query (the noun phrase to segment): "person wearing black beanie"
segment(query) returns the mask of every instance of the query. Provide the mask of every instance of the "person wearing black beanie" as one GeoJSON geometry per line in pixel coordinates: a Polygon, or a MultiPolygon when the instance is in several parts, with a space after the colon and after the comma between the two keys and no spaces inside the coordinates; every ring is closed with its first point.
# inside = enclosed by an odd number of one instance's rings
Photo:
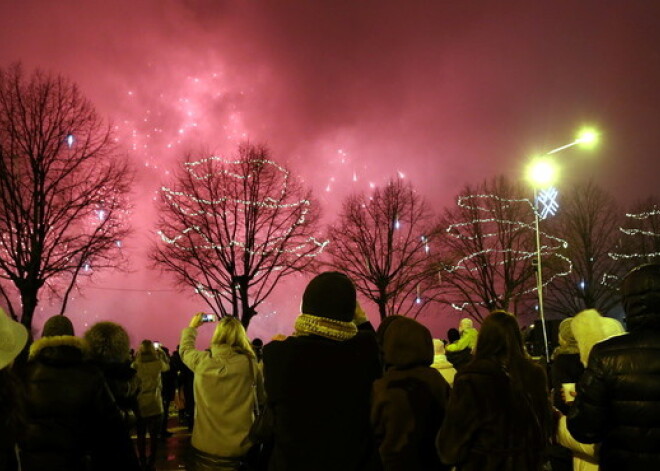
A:
{"type": "Polygon", "coordinates": [[[275,418],[274,441],[268,469],[272,471],[285,471],[310,470],[321,471],[378,469],[378,455],[372,435],[369,417],[371,384],[382,372],[374,329],[357,303],[355,286],[345,274],[337,272],[325,272],[311,279],[302,296],[301,313],[296,320],[294,335],[282,341],[273,341],[264,347],[264,365],[265,387],[269,406],[275,418]]]}

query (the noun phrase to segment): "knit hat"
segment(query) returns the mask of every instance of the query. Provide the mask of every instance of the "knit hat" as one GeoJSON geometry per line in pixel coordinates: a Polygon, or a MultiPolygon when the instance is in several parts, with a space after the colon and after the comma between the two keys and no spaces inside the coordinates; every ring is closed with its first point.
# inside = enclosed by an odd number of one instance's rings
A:
{"type": "Polygon", "coordinates": [[[304,291],[301,310],[305,314],[344,322],[348,322],[352,321],[356,307],[356,291],[352,282],[345,274],[337,272],[324,272],[311,280],[304,291]]]}
{"type": "Polygon", "coordinates": [[[47,320],[43,327],[42,333],[42,337],[65,336],[74,336],[74,329],[70,319],[63,315],[55,315],[47,320]]]}
{"type": "Polygon", "coordinates": [[[28,339],[28,333],[26,328],[21,324],[10,319],[0,307],[0,369],[4,368],[12,362],[19,354],[26,344],[28,339]]]}
{"type": "Polygon", "coordinates": [[[627,274],[622,283],[621,290],[623,306],[626,313],[626,319],[629,330],[636,330],[646,328],[650,328],[654,330],[660,330],[660,264],[646,264],[635,268],[627,274]]]}

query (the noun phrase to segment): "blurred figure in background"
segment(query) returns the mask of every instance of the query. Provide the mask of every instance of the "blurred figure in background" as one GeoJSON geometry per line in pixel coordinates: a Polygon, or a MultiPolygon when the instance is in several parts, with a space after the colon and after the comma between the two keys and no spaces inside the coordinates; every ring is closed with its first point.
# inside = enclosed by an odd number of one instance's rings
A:
{"type": "Polygon", "coordinates": [[[137,436],[138,454],[142,467],[146,469],[154,469],[158,444],[158,437],[162,424],[163,407],[161,373],[169,369],[169,364],[160,349],[156,349],[153,342],[149,340],[143,340],[132,365],[136,370],[140,381],[141,387],[138,397],[139,416],[137,422],[137,436]],[[150,452],[147,456],[146,439],[147,432],[149,434],[150,444],[150,452]]]}
{"type": "Polygon", "coordinates": [[[456,370],[458,370],[470,362],[472,358],[472,349],[468,347],[460,349],[454,347],[450,350],[447,348],[453,345],[456,346],[461,339],[461,335],[457,329],[453,328],[448,330],[447,335],[448,345],[445,346],[445,350],[448,361],[453,365],[456,370]]]}
{"type": "Polygon", "coordinates": [[[539,471],[543,468],[544,453],[549,441],[551,425],[551,411],[545,370],[531,360],[525,351],[520,330],[514,315],[503,311],[495,311],[485,318],[481,328],[473,361],[457,373],[451,394],[446,416],[437,438],[436,444],[441,460],[446,464],[456,466],[456,471],[487,471],[504,470],[539,471]]]}
{"type": "Polygon", "coordinates": [[[254,339],[253,339],[251,344],[253,350],[260,365],[261,365],[263,358],[263,342],[260,338],[256,338],[254,339]]]}
{"type": "Polygon", "coordinates": [[[451,363],[447,360],[444,342],[439,339],[433,339],[434,357],[432,367],[436,369],[444,378],[450,386],[453,386],[454,378],[456,374],[456,370],[451,363]]]}
{"type": "Polygon", "coordinates": [[[168,349],[161,344],[160,349],[167,361],[170,367],[168,370],[161,373],[163,406],[163,418],[160,435],[163,439],[172,436],[172,433],[167,430],[169,418],[169,413],[170,405],[174,399],[176,394],[178,371],[176,362],[173,362],[168,349]]]}
{"type": "Polygon", "coordinates": [[[192,432],[194,424],[194,408],[195,404],[194,391],[194,372],[183,363],[180,354],[180,345],[177,346],[172,356],[171,363],[175,364],[174,368],[178,371],[177,380],[177,402],[179,407],[179,421],[186,424],[189,431],[192,432]]]}
{"type": "Polygon", "coordinates": [[[18,463],[15,450],[18,433],[24,427],[23,388],[18,379],[11,370],[12,363],[27,344],[28,338],[27,329],[21,324],[10,319],[0,307],[0,470],[7,471],[18,471],[18,463]]]}
{"type": "Polygon", "coordinates": [[[380,455],[385,471],[435,471],[444,469],[438,457],[435,447],[435,439],[445,414],[450,388],[449,384],[438,371],[430,366],[434,359],[433,340],[428,329],[413,319],[397,316],[391,323],[382,323],[378,330],[379,338],[383,339],[382,349],[384,353],[385,371],[383,377],[374,382],[372,395],[371,418],[379,448],[380,455]]]}
{"type": "Polygon", "coordinates": [[[586,370],[577,385],[577,396],[567,418],[567,426],[574,438],[583,443],[600,443],[599,460],[601,470],[660,470],[660,264],[647,264],[634,269],[624,279],[621,286],[622,300],[629,334],[612,337],[595,345],[589,355],[586,370]]]}

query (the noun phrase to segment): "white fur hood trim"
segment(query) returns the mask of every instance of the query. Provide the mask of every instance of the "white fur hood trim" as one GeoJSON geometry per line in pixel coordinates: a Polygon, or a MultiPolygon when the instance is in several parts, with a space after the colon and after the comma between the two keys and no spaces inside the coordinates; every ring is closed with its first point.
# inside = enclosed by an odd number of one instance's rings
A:
{"type": "Polygon", "coordinates": [[[64,346],[73,347],[78,349],[85,353],[88,351],[88,346],[86,341],[82,338],[71,336],[51,336],[49,337],[44,337],[34,342],[30,347],[29,358],[31,360],[39,354],[44,349],[50,347],[55,347],[64,346]]]}

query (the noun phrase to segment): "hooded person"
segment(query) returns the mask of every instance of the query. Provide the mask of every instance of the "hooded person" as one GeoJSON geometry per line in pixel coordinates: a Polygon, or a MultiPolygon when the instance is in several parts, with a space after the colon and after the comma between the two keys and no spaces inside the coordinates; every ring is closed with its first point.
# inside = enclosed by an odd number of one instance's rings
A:
{"type": "MultiPolygon", "coordinates": [[[[564,332],[566,336],[573,339],[583,371],[590,353],[594,345],[613,336],[622,334],[626,332],[620,322],[615,319],[601,316],[596,310],[590,309],[578,313],[574,318],[563,321],[570,321],[571,334],[564,332]]],[[[559,420],[557,432],[557,442],[570,450],[573,454],[573,463],[572,470],[577,471],[598,471],[597,449],[594,445],[581,443],[574,439],[568,431],[566,425],[566,419],[563,415],[559,420]]],[[[564,381],[564,383],[576,383],[579,377],[571,381],[564,381]]],[[[558,384],[559,390],[561,396],[562,384],[558,384]]],[[[560,340],[562,334],[560,324],[560,340]]],[[[563,404],[569,405],[562,399],[563,404]]]]}
{"type": "Polygon", "coordinates": [[[15,453],[16,441],[23,419],[22,388],[11,368],[13,362],[28,342],[28,333],[26,328],[21,324],[9,318],[0,307],[0,470],[15,471],[19,468],[15,453]]]}
{"type": "Polygon", "coordinates": [[[572,329],[573,317],[562,320],[559,326],[558,333],[559,345],[554,351],[552,355],[551,374],[551,386],[553,393],[553,405],[564,414],[568,413],[569,406],[561,397],[562,384],[567,383],[576,383],[579,379],[584,371],[584,367],[580,359],[580,350],[572,329]]]}
{"type": "Polygon", "coordinates": [[[447,348],[450,345],[455,344],[462,338],[457,328],[450,328],[447,332],[447,339],[448,345],[445,346],[445,352],[447,359],[454,367],[457,371],[470,362],[472,358],[472,353],[471,349],[467,348],[455,351],[448,351],[447,348]]]}
{"type": "Polygon", "coordinates": [[[25,471],[41,470],[58,471],[129,469],[123,460],[125,456],[115,451],[123,446],[120,439],[123,435],[122,417],[99,369],[85,361],[86,341],[74,336],[74,327],[66,316],[53,316],[44,324],[42,337],[31,345],[28,362],[25,368],[24,377],[26,392],[26,428],[20,436],[20,451],[21,469],[25,471]]]}
{"type": "Polygon", "coordinates": [[[468,348],[473,351],[476,346],[478,335],[478,331],[473,326],[473,321],[469,318],[463,318],[459,323],[459,329],[460,339],[457,341],[452,343],[446,347],[446,350],[450,352],[455,352],[464,350],[468,348]]]}
{"type": "Polygon", "coordinates": [[[451,387],[452,385],[456,374],[456,370],[452,364],[452,363],[447,360],[445,345],[443,341],[439,339],[433,339],[434,357],[432,367],[436,369],[444,378],[451,387]]]}
{"type": "Polygon", "coordinates": [[[268,406],[274,418],[273,449],[269,464],[270,471],[324,470],[333,471],[340,469],[348,471],[369,470],[377,464],[377,453],[374,445],[369,418],[372,382],[381,375],[378,347],[373,329],[357,304],[355,287],[346,275],[336,272],[324,272],[311,280],[304,291],[301,308],[302,312],[296,320],[294,334],[281,341],[271,342],[265,346],[263,355],[265,386],[268,406]]]}
{"type": "Polygon", "coordinates": [[[660,380],[660,286],[660,264],[647,264],[633,269],[624,279],[621,286],[622,299],[629,333],[625,335],[618,335],[594,345],[588,357],[587,367],[577,386],[577,397],[567,417],[567,426],[573,437],[581,443],[600,443],[599,456],[600,469],[604,471],[642,470],[660,469],[660,380]]]}
{"type": "Polygon", "coordinates": [[[386,370],[382,378],[375,381],[373,388],[371,414],[371,420],[379,447],[379,452],[385,471],[414,471],[439,470],[443,468],[435,449],[435,438],[443,420],[450,389],[449,384],[437,370],[431,366],[434,358],[433,340],[428,329],[413,319],[399,317],[384,328],[379,327],[379,335],[383,340],[382,346],[386,370]]]}

